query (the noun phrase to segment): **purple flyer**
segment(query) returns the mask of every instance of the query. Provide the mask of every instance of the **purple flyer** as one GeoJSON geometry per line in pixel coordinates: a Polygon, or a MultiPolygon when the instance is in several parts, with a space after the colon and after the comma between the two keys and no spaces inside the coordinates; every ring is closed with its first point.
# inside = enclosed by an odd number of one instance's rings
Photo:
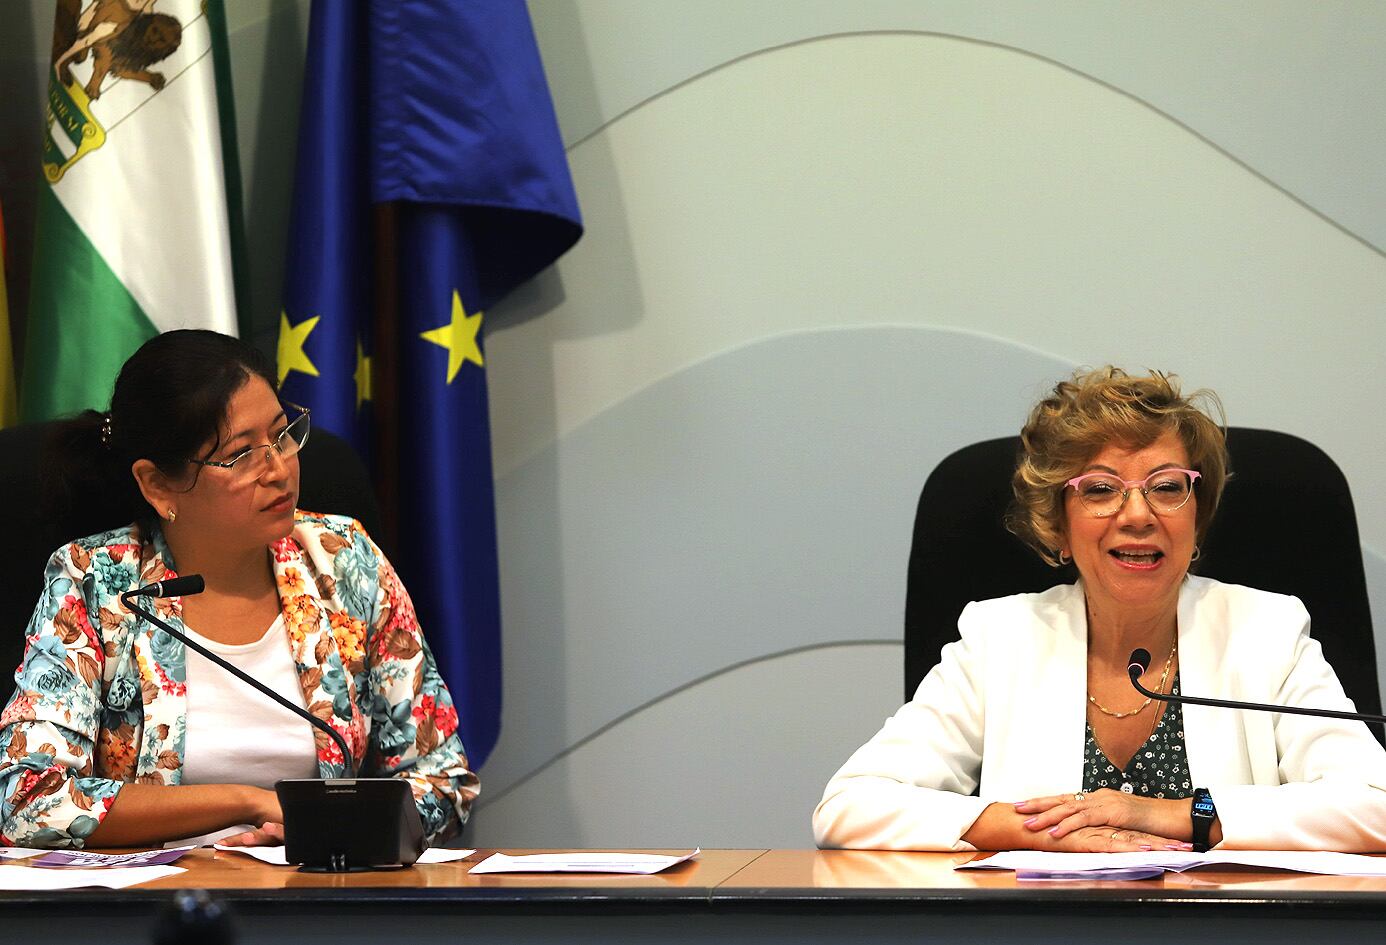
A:
{"type": "Polygon", "coordinates": [[[92,868],[166,865],[173,862],[195,847],[171,848],[120,854],[105,854],[83,851],[54,851],[29,862],[33,866],[56,868],[92,868]]]}
{"type": "Polygon", "coordinates": [[[1017,870],[1016,877],[1018,881],[1124,881],[1149,879],[1161,877],[1166,870],[1158,866],[1133,866],[1100,869],[1070,870],[1041,869],[1037,870],[1017,870]]]}

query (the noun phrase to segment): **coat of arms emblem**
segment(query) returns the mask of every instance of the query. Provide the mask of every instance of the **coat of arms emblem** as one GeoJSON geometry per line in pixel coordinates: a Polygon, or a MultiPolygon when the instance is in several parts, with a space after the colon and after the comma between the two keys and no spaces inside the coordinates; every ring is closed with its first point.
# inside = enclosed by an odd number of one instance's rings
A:
{"type": "Polygon", "coordinates": [[[147,84],[154,94],[164,88],[166,76],[151,69],[177,51],[183,39],[183,26],[177,17],[152,10],[158,0],[91,0],[84,7],[81,0],[58,0],[56,12],[43,166],[49,184],[57,183],[74,163],[106,142],[106,130],[92,108],[112,80],[131,80],[147,84]],[[80,82],[75,69],[86,74],[80,82]]]}

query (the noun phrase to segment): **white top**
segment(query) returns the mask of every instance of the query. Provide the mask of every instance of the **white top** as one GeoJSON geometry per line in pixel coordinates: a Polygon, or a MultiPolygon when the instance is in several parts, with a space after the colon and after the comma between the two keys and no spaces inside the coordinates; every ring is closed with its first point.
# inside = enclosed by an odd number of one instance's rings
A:
{"type": "MultiPolygon", "coordinates": [[[[181,784],[244,784],[270,789],[283,778],[318,778],[319,772],[312,726],[190,648],[185,649],[186,736],[181,784]]],[[[187,628],[188,636],[296,705],[305,706],[294,658],[289,648],[284,618],[281,613],[258,641],[237,646],[214,642],[187,628]]],[[[197,839],[202,842],[250,829],[243,825],[197,839]]]]}
{"type": "MultiPolygon", "coordinates": [[[[815,836],[821,846],[891,849],[972,850],[961,838],[988,804],[1081,790],[1086,711],[1087,626],[1082,583],[967,605],[959,619],[960,641],[948,644],[912,699],[833,776],[813,817],[815,836]]],[[[1386,851],[1386,753],[1361,722],[1188,705],[1182,707],[1189,768],[1196,785],[1209,788],[1221,822],[1224,849],[1386,851]]],[[[1351,710],[1351,703],[1309,632],[1309,616],[1299,599],[1192,576],[1181,587],[1177,613],[1181,689],[1185,694],[1242,701],[1351,710]]]]}

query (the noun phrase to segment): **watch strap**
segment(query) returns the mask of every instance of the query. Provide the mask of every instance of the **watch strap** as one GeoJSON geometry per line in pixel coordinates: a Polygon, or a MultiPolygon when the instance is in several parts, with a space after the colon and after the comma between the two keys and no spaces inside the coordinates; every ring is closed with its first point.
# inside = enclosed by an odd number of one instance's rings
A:
{"type": "Polygon", "coordinates": [[[1191,810],[1193,847],[1196,852],[1206,852],[1209,848],[1210,832],[1217,813],[1210,794],[1206,788],[1195,788],[1192,797],[1192,806],[1191,810]]]}

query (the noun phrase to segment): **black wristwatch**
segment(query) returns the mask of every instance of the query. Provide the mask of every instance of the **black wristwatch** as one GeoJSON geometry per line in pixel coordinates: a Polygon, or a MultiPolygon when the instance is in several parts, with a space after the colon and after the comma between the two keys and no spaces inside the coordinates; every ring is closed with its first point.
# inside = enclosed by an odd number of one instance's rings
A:
{"type": "Polygon", "coordinates": [[[1210,831],[1217,814],[1215,806],[1208,790],[1202,787],[1194,789],[1192,797],[1192,839],[1194,852],[1206,852],[1209,848],[1210,831]]]}

